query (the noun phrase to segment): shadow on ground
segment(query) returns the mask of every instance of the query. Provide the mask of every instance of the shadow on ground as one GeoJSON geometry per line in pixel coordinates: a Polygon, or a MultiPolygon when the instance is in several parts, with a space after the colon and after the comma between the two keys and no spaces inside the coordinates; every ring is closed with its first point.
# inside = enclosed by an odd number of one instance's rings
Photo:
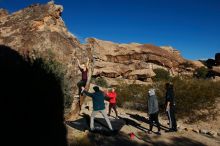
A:
{"type": "Polygon", "coordinates": [[[106,136],[108,137],[99,134],[89,133],[86,136],[82,141],[77,143],[78,144],[72,143],[70,143],[70,146],[113,146],[205,146],[204,144],[194,140],[184,137],[173,137],[168,139],[162,140],[161,141],[160,136],[156,136],[156,138],[152,136],[146,135],[148,134],[139,135],[139,136],[135,138],[140,140],[139,141],[133,140],[131,139],[129,135],[123,132],[119,132],[117,135],[113,136],[106,136]],[[85,141],[88,141],[86,144],[85,141]]]}
{"type": "MultiPolygon", "coordinates": [[[[205,145],[197,141],[184,137],[171,137],[168,139],[164,138],[163,140],[163,134],[162,136],[154,135],[150,135],[145,132],[149,129],[143,127],[138,123],[130,118],[120,117],[120,120],[111,121],[113,127],[118,129],[119,130],[125,125],[132,126],[140,130],[140,132],[136,133],[134,139],[137,139],[135,140],[131,139],[129,133],[125,133],[121,131],[120,131],[115,135],[108,135],[104,132],[103,131],[108,131],[108,128],[104,118],[96,118],[95,123],[96,127],[102,127],[102,131],[97,132],[97,133],[88,132],[82,140],[77,143],[70,143],[70,146],[102,146],[155,146],[205,146],[205,145]]],[[[80,119],[71,122],[65,123],[67,124],[73,128],[82,131],[88,130],[89,126],[90,116],[86,114],[82,114],[80,119]]],[[[134,115],[130,114],[131,118],[135,118],[134,119],[139,121],[148,122],[147,119],[138,115],[134,115]]]]}
{"type": "MultiPolygon", "coordinates": [[[[93,133],[101,134],[102,135],[109,136],[116,135],[121,129],[125,124],[124,120],[120,119],[111,119],[110,121],[112,125],[112,126],[115,131],[113,132],[110,131],[106,122],[104,118],[95,118],[94,122],[94,126],[96,129],[93,133]]],[[[91,129],[89,128],[90,120],[90,116],[87,114],[84,113],[80,116],[83,117],[79,119],[74,121],[70,121],[66,122],[66,124],[73,128],[81,131],[85,131],[91,129]]]]}
{"type": "Polygon", "coordinates": [[[137,137],[137,138],[142,140],[147,144],[145,145],[161,146],[204,146],[206,145],[202,143],[189,138],[183,137],[184,136],[178,137],[171,137],[167,139],[161,139],[161,136],[158,136],[154,137],[150,136],[147,134],[143,133],[139,133],[137,137]]]}
{"type": "MultiPolygon", "coordinates": [[[[150,123],[148,119],[144,117],[137,114],[135,114],[125,113],[130,116],[130,118],[134,119],[138,121],[147,123],[148,125],[150,123]]],[[[169,128],[170,127],[165,126],[160,123],[162,131],[163,130],[168,130],[169,128]]],[[[156,126],[155,124],[154,126],[156,126]]]]}

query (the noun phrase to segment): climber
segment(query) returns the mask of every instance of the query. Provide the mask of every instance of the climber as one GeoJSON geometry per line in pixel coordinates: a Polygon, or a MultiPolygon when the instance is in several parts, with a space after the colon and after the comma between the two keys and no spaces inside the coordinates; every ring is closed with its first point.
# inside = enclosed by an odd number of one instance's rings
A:
{"type": "Polygon", "coordinates": [[[88,57],[86,64],[82,64],[82,66],[77,58],[77,60],[78,66],[82,74],[82,79],[77,83],[78,89],[78,94],[80,98],[81,92],[81,87],[85,87],[87,82],[88,76],[88,71],[89,59],[88,57]]]}

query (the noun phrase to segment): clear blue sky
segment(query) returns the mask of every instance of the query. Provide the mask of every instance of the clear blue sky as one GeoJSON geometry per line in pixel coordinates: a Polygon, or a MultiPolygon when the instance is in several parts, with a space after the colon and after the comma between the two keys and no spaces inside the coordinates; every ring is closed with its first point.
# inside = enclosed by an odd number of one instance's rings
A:
{"type": "MultiPolygon", "coordinates": [[[[132,42],[143,43],[150,43],[158,46],[165,45],[169,45],[174,47],[180,51],[183,57],[194,60],[198,59],[213,58],[216,52],[220,52],[220,0],[55,0],[55,3],[63,5],[64,9],[62,16],[68,29],[77,36],[80,41],[83,42],[85,38],[91,37],[121,43],[128,43],[132,42]]],[[[47,3],[47,0],[0,0],[0,7],[5,8],[12,12],[16,11],[34,3],[47,3]]]]}

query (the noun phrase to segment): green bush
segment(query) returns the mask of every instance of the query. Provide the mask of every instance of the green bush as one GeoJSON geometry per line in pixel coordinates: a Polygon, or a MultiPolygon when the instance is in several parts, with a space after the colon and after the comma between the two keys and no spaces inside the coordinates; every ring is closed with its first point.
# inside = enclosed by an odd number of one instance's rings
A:
{"type": "Polygon", "coordinates": [[[71,106],[73,98],[70,91],[71,91],[71,84],[68,79],[66,79],[65,73],[66,71],[63,65],[55,60],[49,59],[40,58],[36,58],[33,62],[33,66],[37,64],[39,65],[49,74],[51,73],[55,75],[56,79],[61,83],[62,90],[64,95],[64,104],[65,108],[69,108],[71,106]]]}
{"type": "Polygon", "coordinates": [[[180,64],[181,67],[186,68],[191,68],[192,67],[193,69],[194,66],[191,62],[187,61],[185,62],[180,64]]]}
{"type": "Polygon", "coordinates": [[[106,79],[102,77],[98,77],[96,78],[92,77],[91,82],[99,86],[107,88],[108,86],[108,84],[106,80],[104,80],[106,79]]]}
{"type": "Polygon", "coordinates": [[[194,75],[196,76],[194,77],[205,79],[206,78],[208,73],[208,69],[204,67],[199,67],[201,68],[196,69],[194,75]]]}
{"type": "Polygon", "coordinates": [[[129,108],[131,109],[142,110],[146,111],[147,96],[147,92],[150,87],[145,85],[133,84],[127,85],[129,84],[122,83],[116,87],[116,91],[118,96],[117,97],[117,105],[121,107],[129,108]]]}
{"type": "Polygon", "coordinates": [[[153,78],[154,81],[167,81],[171,79],[171,77],[168,71],[165,70],[161,68],[159,68],[157,69],[152,70],[156,73],[154,74],[156,74],[153,78]]]}
{"type": "MultiPolygon", "coordinates": [[[[178,118],[187,118],[189,122],[195,122],[201,120],[207,120],[207,118],[215,118],[216,114],[215,107],[216,109],[216,99],[220,97],[220,82],[214,82],[210,80],[196,79],[185,79],[183,80],[177,77],[172,79],[174,86],[174,90],[176,106],[176,112],[178,118]]],[[[159,81],[161,82],[156,82],[152,85],[147,86],[145,85],[141,85],[133,84],[129,85],[125,84],[121,84],[117,86],[116,91],[118,95],[117,100],[117,105],[121,107],[143,111],[147,111],[147,92],[149,88],[154,87],[156,90],[156,94],[157,94],[160,107],[160,113],[165,114],[165,85],[166,81],[159,81]]]]}
{"type": "Polygon", "coordinates": [[[48,73],[50,73],[54,74],[57,80],[61,83],[62,89],[64,96],[64,104],[65,110],[70,108],[71,105],[73,100],[73,90],[72,83],[73,81],[66,76],[67,72],[66,67],[61,63],[55,60],[55,56],[56,56],[55,52],[51,49],[49,49],[45,51],[47,52],[42,53],[35,51],[33,51],[29,58],[27,59],[31,61],[33,65],[36,64],[41,65],[41,67],[45,69],[48,73]]]}
{"type": "MultiPolygon", "coordinates": [[[[207,120],[207,118],[215,118],[216,114],[215,107],[216,109],[216,103],[215,105],[216,98],[220,97],[220,82],[214,82],[210,80],[204,80],[194,79],[182,80],[178,78],[173,79],[176,107],[177,117],[182,118],[187,117],[189,122],[195,122],[199,120],[207,120]]],[[[165,82],[159,82],[155,84],[157,84],[158,90],[157,95],[159,96],[159,100],[165,102],[164,100],[165,90],[164,88],[165,82]]]]}

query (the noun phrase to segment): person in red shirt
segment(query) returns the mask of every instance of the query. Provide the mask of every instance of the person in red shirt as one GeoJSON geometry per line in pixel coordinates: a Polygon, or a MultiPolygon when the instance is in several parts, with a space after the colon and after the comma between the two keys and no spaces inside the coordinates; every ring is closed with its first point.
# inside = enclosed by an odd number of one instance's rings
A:
{"type": "Polygon", "coordinates": [[[117,95],[114,88],[112,88],[110,92],[107,92],[107,96],[109,97],[109,109],[108,116],[110,116],[111,112],[112,107],[115,112],[117,120],[118,118],[118,113],[116,107],[116,99],[117,95]]]}

